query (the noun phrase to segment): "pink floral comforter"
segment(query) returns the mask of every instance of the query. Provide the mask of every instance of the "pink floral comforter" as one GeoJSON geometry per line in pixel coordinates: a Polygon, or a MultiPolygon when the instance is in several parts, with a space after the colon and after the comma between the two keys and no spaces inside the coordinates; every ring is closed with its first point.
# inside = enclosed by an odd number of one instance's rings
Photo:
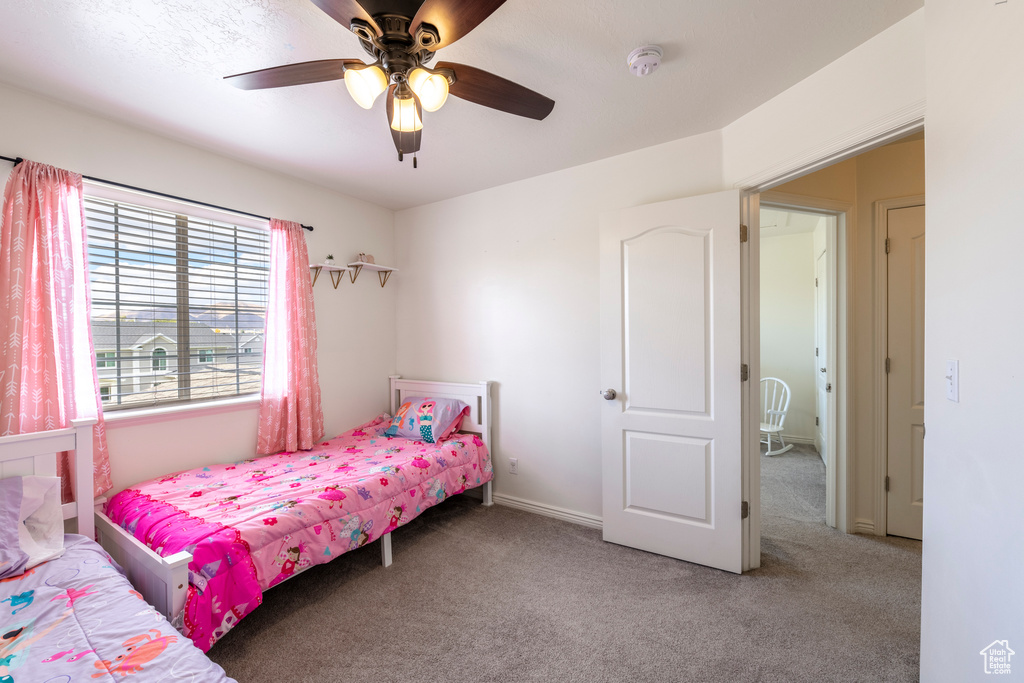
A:
{"type": "Polygon", "coordinates": [[[307,451],[289,452],[187,471],[148,481],[118,493],[106,505],[107,516],[164,557],[185,550],[193,553],[183,631],[204,652],[262,601],[262,591],[310,567],[379,538],[445,498],[492,480],[493,472],[488,451],[477,435],[458,434],[438,445],[383,435],[391,419],[385,415],[307,451]]]}

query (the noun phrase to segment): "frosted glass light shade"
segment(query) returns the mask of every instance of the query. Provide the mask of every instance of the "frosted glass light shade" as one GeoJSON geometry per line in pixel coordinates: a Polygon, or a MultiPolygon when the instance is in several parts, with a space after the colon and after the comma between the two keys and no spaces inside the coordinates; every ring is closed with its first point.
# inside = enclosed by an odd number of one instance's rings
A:
{"type": "Polygon", "coordinates": [[[420,100],[423,109],[429,112],[437,111],[445,102],[449,93],[449,86],[446,78],[438,74],[434,74],[422,68],[416,68],[409,74],[408,81],[413,91],[420,100]]]}
{"type": "Polygon", "coordinates": [[[397,131],[404,132],[414,132],[422,129],[422,122],[419,112],[419,105],[414,97],[410,97],[399,99],[397,92],[393,100],[393,108],[391,124],[391,128],[397,131]]]}
{"type": "Polygon", "coordinates": [[[376,65],[370,65],[363,67],[346,67],[344,79],[348,92],[359,106],[365,109],[370,109],[378,96],[387,89],[388,83],[387,77],[382,69],[376,65]]]}

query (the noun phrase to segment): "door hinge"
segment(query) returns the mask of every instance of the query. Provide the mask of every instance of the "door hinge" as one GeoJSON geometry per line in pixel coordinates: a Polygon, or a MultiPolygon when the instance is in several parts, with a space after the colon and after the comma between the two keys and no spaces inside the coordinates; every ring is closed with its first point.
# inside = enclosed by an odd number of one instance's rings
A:
{"type": "Polygon", "coordinates": [[[890,477],[886,475],[885,480],[885,491],[888,492],[890,491],[890,477]]]}
{"type": "Polygon", "coordinates": [[[748,242],[749,235],[748,232],[748,226],[741,223],[740,228],[740,242],[743,243],[748,242]]]}
{"type": "Polygon", "coordinates": [[[826,393],[831,393],[832,389],[832,385],[831,383],[827,383],[826,388],[826,393]]]}
{"type": "Polygon", "coordinates": [[[749,505],[748,501],[742,501],[741,508],[741,519],[746,519],[749,515],[749,505]]]}
{"type": "Polygon", "coordinates": [[[816,416],[815,419],[815,424],[816,426],[820,426],[819,419],[820,418],[816,416]]]}
{"type": "Polygon", "coordinates": [[[749,368],[747,364],[741,364],[741,382],[746,382],[749,378],[749,368]]]}
{"type": "Polygon", "coordinates": [[[815,287],[818,287],[819,283],[817,276],[815,279],[815,287]]]}
{"type": "Polygon", "coordinates": [[[885,253],[889,255],[891,246],[890,238],[886,238],[885,241],[885,253]]]}
{"type": "Polygon", "coordinates": [[[818,357],[819,355],[819,349],[817,346],[815,349],[815,357],[818,357]]]}
{"type": "Polygon", "coordinates": [[[885,360],[885,374],[889,374],[891,370],[891,360],[888,356],[885,360]]]}

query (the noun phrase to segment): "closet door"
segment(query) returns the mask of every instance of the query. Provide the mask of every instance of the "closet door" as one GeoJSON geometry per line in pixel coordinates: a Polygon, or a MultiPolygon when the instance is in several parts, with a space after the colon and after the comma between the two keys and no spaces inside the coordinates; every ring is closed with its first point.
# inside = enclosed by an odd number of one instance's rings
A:
{"type": "Polygon", "coordinates": [[[890,484],[887,495],[887,534],[921,540],[922,536],[923,504],[924,430],[925,206],[915,206],[889,210],[886,218],[890,248],[887,257],[887,304],[888,326],[887,354],[890,359],[890,370],[887,376],[887,473],[890,484]]]}

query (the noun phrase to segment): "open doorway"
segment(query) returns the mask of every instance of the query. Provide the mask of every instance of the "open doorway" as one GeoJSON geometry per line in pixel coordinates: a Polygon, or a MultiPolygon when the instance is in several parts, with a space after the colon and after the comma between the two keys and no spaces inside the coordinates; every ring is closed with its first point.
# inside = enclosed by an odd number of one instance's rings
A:
{"type": "Polygon", "coordinates": [[[761,203],[759,241],[760,263],[760,388],[762,415],[762,505],[785,515],[835,527],[836,461],[836,392],[832,391],[839,355],[837,340],[837,260],[839,222],[846,223],[847,207],[832,207],[828,210],[798,205],[799,199],[776,194],[767,194],[761,203]]]}
{"type": "MultiPolygon", "coordinates": [[[[815,403],[819,381],[811,391],[805,363],[795,383],[805,388],[795,389],[784,435],[795,448],[773,459],[784,461],[805,449],[808,463],[821,452],[815,496],[825,500],[825,523],[845,532],[920,538],[919,526],[905,531],[892,520],[897,505],[907,509],[912,525],[920,516],[923,499],[918,483],[923,465],[920,376],[923,341],[923,298],[917,295],[923,284],[923,224],[906,232],[906,251],[894,262],[886,251],[890,219],[918,218],[924,214],[924,134],[917,132],[750,196],[747,214],[756,225],[763,206],[765,231],[752,231],[751,250],[750,284],[759,287],[751,296],[751,349],[758,349],[752,380],[784,372],[765,347],[785,314],[782,301],[765,282],[774,276],[768,270],[782,270],[782,279],[801,273],[802,347],[821,350],[822,335],[834,349],[835,361],[812,366],[831,393],[835,414],[821,426],[822,411],[815,403]],[[833,227],[835,266],[827,275],[826,297],[833,297],[836,326],[823,332],[812,327],[818,300],[812,288],[817,266],[809,255],[796,267],[779,260],[785,229],[799,235],[798,224],[815,220],[804,216],[827,217],[833,227]],[[895,377],[893,353],[901,353],[901,377],[895,377]],[[817,417],[822,436],[806,428],[817,417]]],[[[765,469],[755,480],[763,514],[768,514],[764,497],[772,495],[761,483],[770,473],[765,469]]],[[[748,415],[760,417],[759,406],[752,402],[748,415]]]]}

